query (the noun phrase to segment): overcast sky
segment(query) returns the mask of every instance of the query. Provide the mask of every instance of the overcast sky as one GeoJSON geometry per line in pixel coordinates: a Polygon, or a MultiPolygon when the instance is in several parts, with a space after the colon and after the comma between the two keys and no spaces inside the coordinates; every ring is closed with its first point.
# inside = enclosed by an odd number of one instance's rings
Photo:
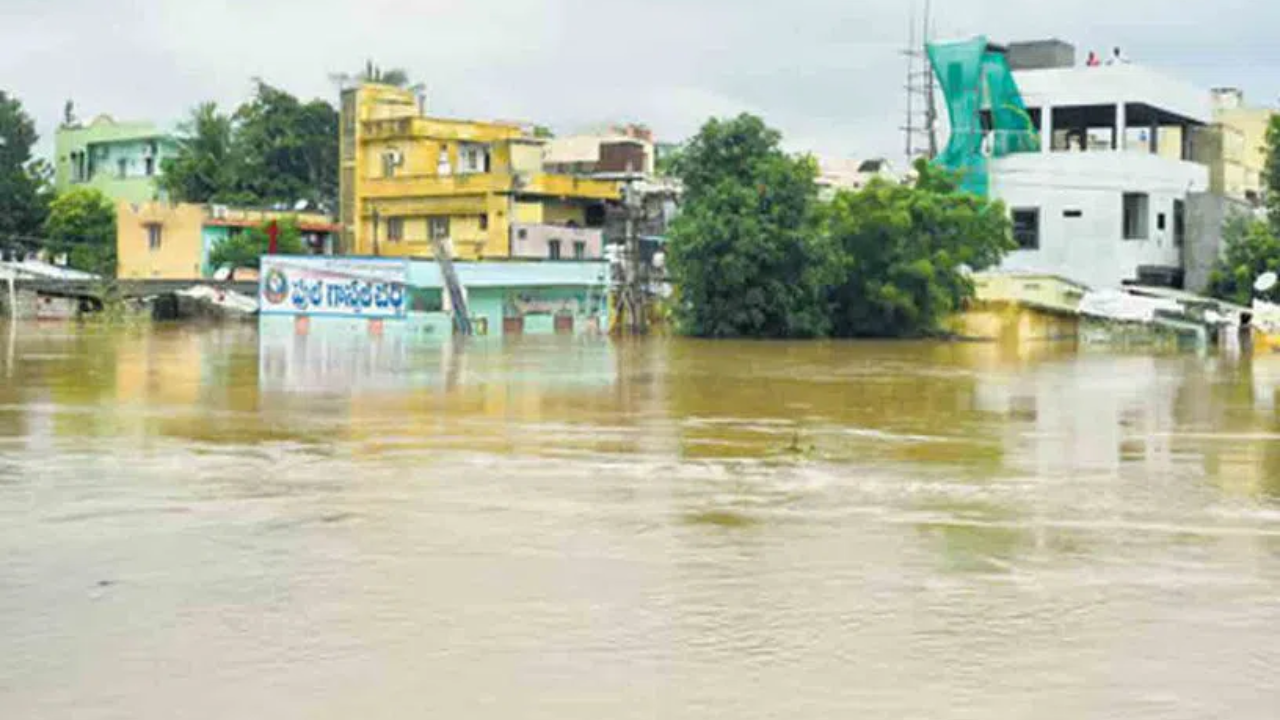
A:
{"type": "MultiPolygon", "coordinates": [[[[336,98],[330,72],[359,69],[369,57],[385,67],[401,66],[428,87],[429,112],[450,116],[515,119],[550,125],[562,133],[605,121],[645,121],[665,140],[680,140],[709,116],[753,111],[784,132],[789,148],[835,157],[902,156],[904,59],[910,0],[350,0],[0,0],[0,88],[16,94],[36,117],[45,150],[67,99],[73,99],[81,117],[105,112],[124,119],[151,119],[172,126],[198,101],[211,99],[232,108],[251,91],[251,78],[257,75],[302,97],[336,98]]],[[[1280,3],[1275,0],[1222,0],[1178,3],[1167,0],[1081,0],[1052,4],[1036,1],[934,0],[937,31],[943,38],[985,34],[998,41],[1060,36],[1084,51],[1120,45],[1137,62],[1153,65],[1202,86],[1239,85],[1256,104],[1274,104],[1280,94],[1280,3]]]]}

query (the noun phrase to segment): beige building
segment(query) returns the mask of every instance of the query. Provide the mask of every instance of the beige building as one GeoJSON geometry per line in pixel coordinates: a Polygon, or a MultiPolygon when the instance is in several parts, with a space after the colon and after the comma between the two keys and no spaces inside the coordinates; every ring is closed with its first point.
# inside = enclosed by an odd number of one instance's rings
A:
{"type": "Polygon", "coordinates": [[[1223,154],[1225,162],[1223,173],[1223,194],[1257,203],[1261,201],[1265,186],[1263,181],[1266,165],[1266,140],[1268,127],[1278,111],[1271,108],[1251,107],[1246,105],[1242,91],[1234,88],[1220,88],[1212,91],[1214,121],[1223,129],[1223,154]]]}
{"type": "Polygon", "coordinates": [[[142,203],[120,202],[117,208],[117,277],[124,279],[192,280],[211,277],[215,269],[209,263],[210,252],[217,244],[249,228],[259,227],[273,220],[291,219],[297,223],[308,252],[327,255],[333,250],[333,239],[339,228],[324,214],[304,212],[297,213],[186,203],[173,204],[157,201],[142,203]]]}
{"type": "Polygon", "coordinates": [[[819,197],[825,201],[830,201],[835,195],[837,191],[842,189],[858,191],[864,188],[874,179],[880,179],[892,183],[902,182],[903,178],[897,174],[889,161],[882,158],[871,158],[867,159],[820,159],[818,163],[818,174],[816,181],[819,191],[819,197]]]}

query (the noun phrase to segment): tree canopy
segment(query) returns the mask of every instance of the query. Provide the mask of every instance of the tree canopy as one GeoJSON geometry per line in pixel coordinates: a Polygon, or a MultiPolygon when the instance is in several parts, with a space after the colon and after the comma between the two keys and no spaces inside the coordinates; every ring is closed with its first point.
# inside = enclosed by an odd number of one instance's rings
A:
{"type": "Polygon", "coordinates": [[[215,103],[207,102],[194,108],[188,121],[180,126],[177,156],[164,161],[160,185],[175,200],[200,203],[215,202],[230,202],[235,191],[235,179],[239,173],[232,165],[236,159],[233,148],[233,124],[230,117],[220,112],[215,103]]]}
{"type": "Polygon", "coordinates": [[[28,239],[38,235],[46,218],[48,208],[47,177],[42,178],[41,168],[46,166],[32,160],[32,148],[38,139],[33,120],[25,111],[19,100],[0,90],[0,242],[16,238],[28,239]]]}
{"type": "Polygon", "coordinates": [[[59,195],[51,203],[44,229],[47,250],[56,255],[65,254],[71,268],[113,277],[116,270],[116,212],[111,200],[95,188],[77,187],[59,195]]]}
{"type": "Polygon", "coordinates": [[[1239,215],[1229,219],[1223,233],[1224,243],[1223,253],[1211,273],[1209,291],[1212,296],[1241,305],[1249,306],[1255,296],[1274,302],[1280,302],[1280,286],[1264,294],[1255,293],[1253,286],[1259,276],[1269,271],[1280,272],[1280,240],[1274,230],[1264,221],[1239,215]]]}
{"type": "Polygon", "coordinates": [[[1006,252],[1015,248],[1005,207],[959,191],[953,177],[921,160],[916,166],[918,178],[913,188],[877,180],[859,192],[839,191],[826,210],[826,231],[834,243],[838,266],[838,280],[832,291],[833,332],[842,337],[915,335],[937,332],[945,318],[961,309],[974,290],[965,268],[980,270],[997,264],[1006,252]]]}
{"type": "Polygon", "coordinates": [[[176,200],[194,202],[221,202],[231,204],[268,205],[285,204],[291,207],[301,199],[315,206],[333,206],[336,202],[338,178],[338,113],[329,103],[317,99],[303,104],[294,96],[259,80],[253,97],[230,115],[220,112],[212,102],[197,106],[182,130],[177,157],[166,160],[162,186],[176,200]]]}
{"type": "Polygon", "coordinates": [[[680,214],[669,229],[669,263],[680,296],[675,312],[682,331],[698,336],[782,338],[834,335],[840,337],[929,335],[940,332],[943,319],[959,309],[973,291],[966,269],[979,270],[995,265],[1014,245],[1004,206],[960,191],[954,177],[921,162],[914,187],[876,181],[860,191],[841,191],[825,206],[817,200],[813,160],[789,155],[781,149],[781,135],[747,114],[732,120],[712,120],[671,160],[671,172],[682,180],[685,194],[680,214]]]}
{"type": "Polygon", "coordinates": [[[1272,230],[1280,233],[1280,115],[1272,115],[1266,137],[1266,161],[1264,173],[1264,188],[1272,230]]]}
{"type": "Polygon", "coordinates": [[[684,332],[705,337],[811,337],[825,334],[829,328],[824,295],[830,266],[813,210],[816,197],[815,166],[809,159],[790,157],[780,147],[781,135],[756,117],[744,115],[728,120],[710,120],[674,163],[673,171],[683,181],[685,195],[681,212],[670,227],[669,256],[671,272],[681,294],[676,316],[684,332]]]}
{"type": "Polygon", "coordinates": [[[1267,220],[1240,215],[1229,218],[1223,233],[1224,248],[1210,276],[1209,293],[1215,297],[1242,305],[1250,305],[1254,297],[1280,303],[1280,286],[1266,293],[1256,293],[1253,287],[1258,277],[1267,272],[1280,272],[1280,115],[1272,118],[1267,134],[1266,163],[1263,181],[1268,216],[1267,220]]]}
{"type": "MultiPolygon", "coordinates": [[[[245,229],[215,244],[210,253],[209,264],[216,269],[222,267],[259,269],[261,256],[268,253],[269,247],[268,222],[259,226],[245,229]]],[[[301,254],[305,252],[299,227],[295,219],[286,218],[278,221],[278,245],[277,249],[280,254],[301,254]]]]}

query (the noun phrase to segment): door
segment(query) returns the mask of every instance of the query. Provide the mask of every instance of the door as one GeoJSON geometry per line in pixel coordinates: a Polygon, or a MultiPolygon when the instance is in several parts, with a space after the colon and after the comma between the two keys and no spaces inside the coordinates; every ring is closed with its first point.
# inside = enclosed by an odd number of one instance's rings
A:
{"type": "Polygon", "coordinates": [[[554,330],[557,335],[564,334],[571,335],[574,331],[574,319],[572,315],[566,314],[557,314],[554,319],[554,330]]]}

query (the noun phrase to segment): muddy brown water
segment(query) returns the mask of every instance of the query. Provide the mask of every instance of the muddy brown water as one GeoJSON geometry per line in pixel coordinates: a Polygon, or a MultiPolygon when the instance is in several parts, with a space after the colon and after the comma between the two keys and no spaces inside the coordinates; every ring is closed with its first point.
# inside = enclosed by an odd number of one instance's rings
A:
{"type": "Polygon", "coordinates": [[[914,343],[753,343],[656,340],[618,343],[550,338],[451,347],[396,339],[260,338],[254,328],[115,330],[51,325],[0,329],[0,718],[1274,718],[1280,707],[1280,357],[1251,360],[914,343]]]}

